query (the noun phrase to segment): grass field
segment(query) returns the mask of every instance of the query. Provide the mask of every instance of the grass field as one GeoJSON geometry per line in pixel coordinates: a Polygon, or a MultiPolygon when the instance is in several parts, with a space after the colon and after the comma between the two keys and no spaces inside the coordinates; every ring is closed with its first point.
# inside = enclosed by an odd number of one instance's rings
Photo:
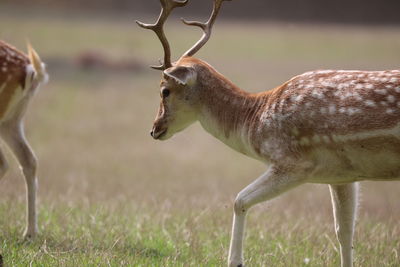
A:
{"type": "MultiPolygon", "coordinates": [[[[1,25],[0,37],[24,50],[27,37],[48,63],[51,81],[38,93],[27,114],[27,135],[39,159],[39,238],[26,243],[21,238],[24,225],[25,193],[24,182],[14,161],[9,155],[12,169],[0,183],[0,251],[7,266],[225,266],[229,242],[233,200],[236,193],[262,173],[266,167],[231,150],[207,134],[196,124],[167,142],[154,142],[148,134],[158,105],[158,85],[161,74],[144,68],[138,71],[84,70],[74,65],[74,59],[83,51],[96,50],[114,59],[129,58],[146,65],[154,63],[162,56],[161,47],[152,33],[138,29],[130,16],[65,16],[55,14],[29,13],[0,8],[1,25]]],[[[400,28],[371,28],[232,22],[221,22],[217,26],[212,39],[199,55],[244,89],[258,91],[273,88],[293,76],[312,69],[338,68],[353,69],[387,69],[400,68],[400,28]]],[[[339,266],[338,244],[334,235],[328,187],[323,185],[305,185],[268,204],[257,205],[249,214],[245,255],[247,266],[339,266]]],[[[400,266],[400,227],[399,182],[385,183],[363,183],[359,216],[355,239],[355,266],[400,266]]],[[[172,23],[168,29],[175,57],[195,42],[200,32],[172,23]]]]}

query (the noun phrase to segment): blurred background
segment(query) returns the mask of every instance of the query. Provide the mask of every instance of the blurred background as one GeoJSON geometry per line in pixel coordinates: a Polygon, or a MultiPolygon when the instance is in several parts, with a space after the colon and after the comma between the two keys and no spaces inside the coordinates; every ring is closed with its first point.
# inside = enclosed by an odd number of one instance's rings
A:
{"type": "MultiPolygon", "coordinates": [[[[251,20],[305,22],[330,22],[344,24],[350,23],[374,25],[375,24],[399,24],[400,20],[398,14],[398,10],[400,6],[399,2],[395,0],[376,1],[372,0],[347,0],[327,1],[323,2],[318,0],[284,0],[278,1],[266,0],[264,1],[252,0],[246,1],[234,1],[234,4],[227,6],[224,11],[221,17],[227,18],[251,20]]],[[[78,0],[37,0],[33,1],[25,0],[2,0],[3,3],[18,5],[32,5],[43,8],[78,10],[86,12],[90,11],[97,12],[113,12],[135,14],[153,14],[155,9],[158,7],[158,2],[153,0],[119,0],[115,1],[111,0],[87,0],[83,2],[78,0]]],[[[192,8],[178,12],[182,14],[200,15],[208,11],[209,6],[206,1],[194,0],[190,2],[192,8]]]]}
{"type": "MultiPolygon", "coordinates": [[[[81,266],[108,262],[117,266],[140,264],[144,266],[220,266],[225,263],[229,239],[233,201],[237,193],[267,169],[264,165],[233,151],[209,135],[197,123],[166,142],[153,141],[149,134],[158,105],[160,72],[147,68],[163,57],[161,45],[152,32],[138,28],[133,21],[153,22],[159,13],[159,2],[155,0],[33,0],[0,0],[0,38],[24,51],[29,39],[48,66],[51,81],[39,91],[29,109],[26,119],[27,136],[39,159],[39,198],[41,239],[29,247],[23,246],[17,240],[24,227],[25,186],[15,162],[9,154],[12,169],[0,183],[0,248],[16,265],[34,263],[41,267],[46,262],[66,266],[81,266]]],[[[400,4],[399,0],[297,1],[234,0],[225,3],[211,39],[197,55],[209,63],[243,89],[256,92],[274,88],[297,74],[316,69],[362,69],[369,70],[400,69],[400,4]]],[[[305,185],[287,193],[270,205],[262,204],[250,211],[246,252],[251,267],[269,263],[275,266],[300,266],[307,257],[313,266],[338,266],[337,245],[333,230],[329,191],[327,185],[305,185]]],[[[381,183],[365,182],[362,187],[356,250],[358,266],[397,266],[400,230],[399,182],[381,183]]],[[[205,20],[210,13],[211,1],[192,0],[187,7],[176,10],[167,25],[167,33],[175,60],[195,43],[202,34],[196,29],[182,25],[178,18],[205,20]]]]}

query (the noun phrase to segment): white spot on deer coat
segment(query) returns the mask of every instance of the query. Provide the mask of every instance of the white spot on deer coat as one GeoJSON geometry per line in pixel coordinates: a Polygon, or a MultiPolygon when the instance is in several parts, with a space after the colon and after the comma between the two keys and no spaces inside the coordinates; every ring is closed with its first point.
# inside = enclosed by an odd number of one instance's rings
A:
{"type": "Polygon", "coordinates": [[[291,95],[291,100],[295,102],[299,102],[303,100],[304,96],[303,98],[303,95],[293,95],[292,97],[291,95]]]}
{"type": "Polygon", "coordinates": [[[365,103],[366,106],[372,107],[376,107],[376,105],[374,101],[370,100],[366,100],[365,103]]]}
{"type": "Polygon", "coordinates": [[[394,96],[393,95],[389,95],[388,94],[387,99],[389,103],[394,103],[396,100],[394,96]]]}
{"type": "Polygon", "coordinates": [[[345,77],[342,75],[336,75],[331,79],[337,80],[341,80],[345,77]]]}
{"type": "Polygon", "coordinates": [[[360,112],[361,111],[357,108],[349,107],[347,110],[348,115],[350,115],[350,116],[360,112]]]}
{"type": "Polygon", "coordinates": [[[321,84],[322,86],[332,88],[336,86],[336,84],[326,81],[323,81],[321,84]]]}
{"type": "Polygon", "coordinates": [[[379,103],[383,106],[388,106],[388,103],[386,101],[382,101],[379,103]]]}
{"type": "Polygon", "coordinates": [[[282,99],[279,104],[279,105],[282,109],[285,104],[286,100],[284,99],[282,99]]]}
{"type": "Polygon", "coordinates": [[[313,90],[312,95],[314,97],[322,100],[322,99],[326,98],[325,97],[323,93],[316,90],[313,90]]]}
{"type": "Polygon", "coordinates": [[[385,89],[376,89],[374,90],[377,94],[386,95],[387,94],[387,90],[385,89]]]}
{"type": "Polygon", "coordinates": [[[332,104],[331,104],[328,109],[329,110],[329,114],[331,114],[332,115],[336,113],[336,106],[332,104]]]}
{"type": "Polygon", "coordinates": [[[387,110],[386,108],[386,113],[389,114],[393,114],[394,113],[394,109],[388,108],[387,110]]]}
{"type": "Polygon", "coordinates": [[[357,84],[355,87],[355,89],[362,89],[364,86],[361,84],[357,84]]]}

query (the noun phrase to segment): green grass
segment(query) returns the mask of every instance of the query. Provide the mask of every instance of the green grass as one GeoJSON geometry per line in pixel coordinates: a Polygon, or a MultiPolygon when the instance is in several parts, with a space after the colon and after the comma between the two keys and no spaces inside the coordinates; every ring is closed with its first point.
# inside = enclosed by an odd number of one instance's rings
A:
{"type": "MultiPolygon", "coordinates": [[[[41,234],[35,241],[23,241],[21,237],[23,205],[6,202],[0,206],[1,213],[6,212],[8,216],[1,219],[1,251],[5,261],[11,266],[186,266],[220,266],[225,264],[226,246],[229,241],[229,231],[226,227],[229,221],[230,212],[226,210],[206,210],[199,213],[189,209],[178,212],[164,207],[168,204],[161,205],[157,208],[129,206],[120,206],[112,208],[98,204],[70,205],[60,204],[49,206],[43,204],[40,210],[41,234]]],[[[250,218],[245,250],[248,266],[339,266],[339,261],[337,244],[330,226],[324,221],[300,218],[296,221],[284,222],[269,212],[257,216],[257,222],[253,215],[250,218]]],[[[358,226],[355,249],[357,266],[397,266],[399,261],[398,252],[400,242],[397,238],[400,229],[397,222],[392,220],[383,222],[368,222],[364,219],[358,226]]]]}
{"type": "MultiPolygon", "coordinates": [[[[51,80],[36,96],[27,114],[27,135],[39,159],[39,221],[40,235],[34,241],[24,242],[21,237],[24,228],[25,188],[17,167],[9,154],[12,169],[0,182],[0,252],[8,266],[225,266],[228,251],[234,195],[264,171],[265,166],[232,151],[208,135],[196,124],[167,142],[154,142],[148,135],[158,104],[158,85],[161,74],[145,69],[137,72],[85,71],[74,65],[74,58],[84,50],[97,50],[115,59],[127,57],[134,58],[145,65],[153,63],[162,56],[160,46],[152,34],[136,28],[131,17],[110,18],[77,16],[73,19],[41,13],[27,13],[29,9],[1,10],[2,26],[0,37],[23,49],[28,37],[45,60],[57,59],[66,64],[66,68],[50,67],[51,80]]],[[[275,25],[264,23],[237,23],[220,22],[211,40],[199,55],[243,88],[254,91],[272,88],[299,73],[318,68],[397,69],[400,61],[400,36],[397,28],[374,28],[297,25],[275,25]]],[[[338,244],[334,235],[329,194],[326,186],[305,185],[286,194],[269,205],[261,204],[249,212],[245,253],[247,266],[339,266],[338,244]]],[[[399,182],[385,183],[364,183],[362,193],[362,201],[355,239],[355,266],[399,266],[400,207],[398,203],[399,182]]],[[[188,48],[200,33],[173,23],[168,29],[175,56],[188,48]]]]}

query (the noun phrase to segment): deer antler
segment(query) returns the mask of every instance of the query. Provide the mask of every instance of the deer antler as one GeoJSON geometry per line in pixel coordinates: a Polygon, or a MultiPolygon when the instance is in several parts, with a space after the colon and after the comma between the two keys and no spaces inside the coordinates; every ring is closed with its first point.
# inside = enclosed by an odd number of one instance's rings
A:
{"type": "Polygon", "coordinates": [[[136,22],[140,27],[154,31],[161,42],[164,50],[164,62],[159,66],[150,66],[154,69],[160,70],[164,70],[172,66],[171,59],[171,53],[170,46],[165,34],[163,27],[168,17],[173,9],[177,7],[181,7],[185,6],[188,2],[188,0],[179,1],[177,0],[160,0],[162,8],[161,12],[155,24],[146,24],[136,20],[136,22]]]}
{"type": "Polygon", "coordinates": [[[182,22],[187,25],[200,27],[203,31],[203,35],[199,41],[191,48],[186,52],[184,53],[183,57],[188,56],[192,56],[197,52],[204,46],[211,36],[212,28],[217,17],[221,6],[223,1],[232,1],[230,0],[214,0],[214,4],[212,13],[210,17],[206,23],[204,23],[196,21],[188,21],[182,18],[182,22]]]}

